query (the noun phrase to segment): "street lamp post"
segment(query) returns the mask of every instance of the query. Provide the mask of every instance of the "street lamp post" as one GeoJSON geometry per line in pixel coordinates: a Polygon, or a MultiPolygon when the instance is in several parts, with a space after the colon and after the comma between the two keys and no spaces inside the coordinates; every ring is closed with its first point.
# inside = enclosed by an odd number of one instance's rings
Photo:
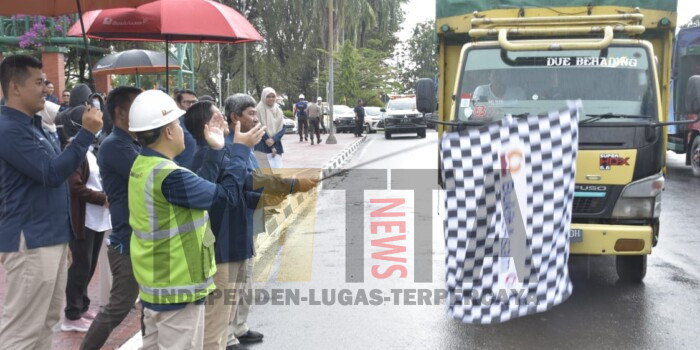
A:
{"type": "Polygon", "coordinates": [[[333,112],[334,98],[334,62],[333,53],[334,31],[333,6],[333,0],[329,0],[329,36],[328,40],[329,44],[329,84],[327,101],[328,103],[330,120],[329,131],[329,135],[326,140],[326,144],[337,144],[337,141],[335,137],[334,118],[333,112]]]}

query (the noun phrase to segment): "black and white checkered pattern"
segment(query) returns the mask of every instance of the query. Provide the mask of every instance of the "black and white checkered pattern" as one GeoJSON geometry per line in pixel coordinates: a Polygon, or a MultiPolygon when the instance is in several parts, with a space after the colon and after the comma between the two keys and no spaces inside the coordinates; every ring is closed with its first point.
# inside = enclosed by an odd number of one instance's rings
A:
{"type": "Polygon", "coordinates": [[[463,131],[445,134],[442,140],[443,177],[445,181],[447,216],[445,220],[446,262],[446,286],[450,300],[448,314],[467,323],[486,324],[503,322],[515,317],[546,311],[567,299],[573,290],[568,274],[569,234],[575,183],[575,162],[578,146],[578,120],[581,107],[580,101],[569,102],[568,109],[552,112],[547,115],[532,115],[520,118],[507,117],[499,122],[477,127],[470,127],[463,131]],[[512,177],[511,170],[502,171],[501,155],[515,148],[522,150],[522,161],[512,177]],[[520,259],[523,273],[513,282],[513,268],[517,263],[514,255],[503,251],[514,252],[512,246],[520,238],[525,258],[520,259]],[[526,202],[519,205],[513,193],[526,193],[526,202]],[[521,230],[512,229],[519,217],[521,230]],[[508,191],[508,183],[516,187],[514,191],[508,191]],[[504,268],[504,263],[510,266],[510,270],[504,268]],[[527,208],[520,214],[520,207],[527,208]]]}

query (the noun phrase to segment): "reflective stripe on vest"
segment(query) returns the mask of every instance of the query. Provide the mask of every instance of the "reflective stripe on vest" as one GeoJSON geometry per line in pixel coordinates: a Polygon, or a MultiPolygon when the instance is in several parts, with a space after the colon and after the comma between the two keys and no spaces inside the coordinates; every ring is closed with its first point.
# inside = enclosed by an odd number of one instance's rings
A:
{"type": "Polygon", "coordinates": [[[196,285],[178,286],[173,286],[162,288],[154,288],[141,285],[139,287],[142,292],[147,294],[160,296],[163,297],[168,297],[180,295],[184,292],[193,295],[197,292],[207,289],[213,282],[213,277],[209,277],[206,281],[196,285]]]}
{"type": "MultiPolygon", "coordinates": [[[[167,239],[172,238],[177,235],[181,233],[185,233],[189,232],[194,231],[199,228],[206,225],[209,220],[208,212],[205,216],[192,222],[184,224],[175,228],[159,230],[155,230],[152,232],[145,232],[133,229],[133,234],[135,234],[138,238],[149,241],[154,240],[167,239]]],[[[156,222],[157,218],[152,221],[156,222]]]]}

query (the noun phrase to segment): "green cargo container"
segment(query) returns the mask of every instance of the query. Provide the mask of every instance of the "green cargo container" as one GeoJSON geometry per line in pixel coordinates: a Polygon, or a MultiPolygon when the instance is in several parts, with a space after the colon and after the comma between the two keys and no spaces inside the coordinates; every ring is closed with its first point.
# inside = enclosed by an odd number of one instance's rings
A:
{"type": "Polygon", "coordinates": [[[634,7],[642,7],[646,9],[652,9],[673,12],[677,10],[677,0],[570,0],[436,0],[436,14],[438,19],[448,17],[472,13],[475,11],[483,11],[497,9],[542,7],[584,7],[590,4],[594,6],[611,6],[634,7]]]}

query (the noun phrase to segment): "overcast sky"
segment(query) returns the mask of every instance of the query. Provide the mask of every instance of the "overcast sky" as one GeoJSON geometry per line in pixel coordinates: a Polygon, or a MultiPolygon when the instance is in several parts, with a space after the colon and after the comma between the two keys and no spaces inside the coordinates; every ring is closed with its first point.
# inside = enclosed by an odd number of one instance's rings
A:
{"type": "MultiPolygon", "coordinates": [[[[405,13],[405,21],[399,34],[399,37],[403,42],[411,36],[411,31],[416,23],[435,18],[435,0],[409,0],[409,2],[402,7],[405,13]]],[[[700,14],[700,0],[678,0],[678,23],[679,25],[687,23],[694,15],[700,14]]]]}

